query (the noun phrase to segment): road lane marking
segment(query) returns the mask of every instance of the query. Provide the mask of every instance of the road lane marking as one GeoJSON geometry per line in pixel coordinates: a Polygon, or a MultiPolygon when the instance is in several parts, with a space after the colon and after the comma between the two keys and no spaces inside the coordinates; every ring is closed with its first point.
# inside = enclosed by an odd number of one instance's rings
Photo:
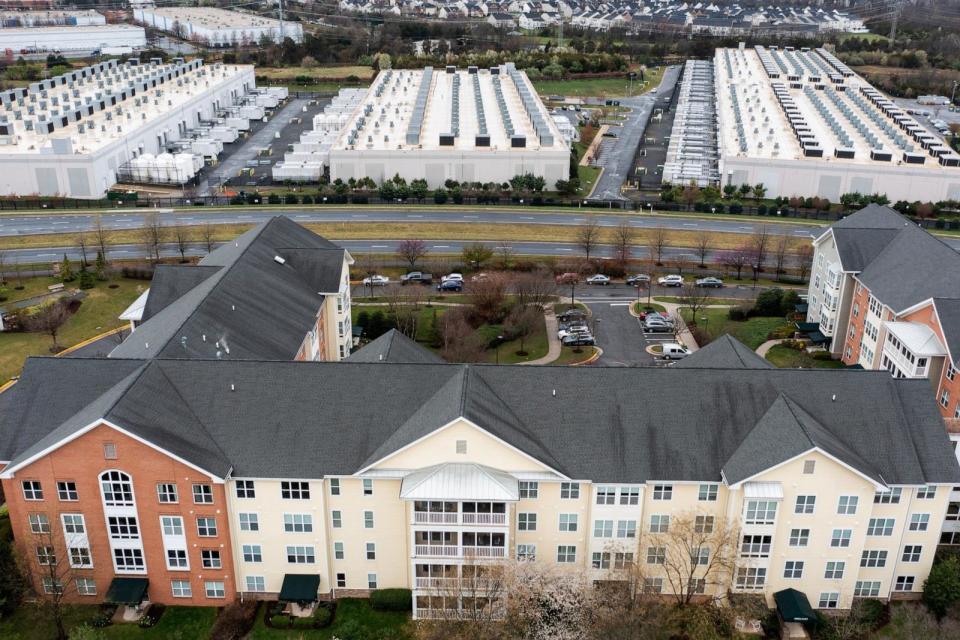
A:
{"type": "Polygon", "coordinates": [[[371,245],[371,248],[388,248],[387,245],[371,245]]]}
{"type": "Polygon", "coordinates": [[[629,306],[633,303],[627,302],[617,302],[615,303],[609,303],[609,306],[614,307],[629,306]]]}

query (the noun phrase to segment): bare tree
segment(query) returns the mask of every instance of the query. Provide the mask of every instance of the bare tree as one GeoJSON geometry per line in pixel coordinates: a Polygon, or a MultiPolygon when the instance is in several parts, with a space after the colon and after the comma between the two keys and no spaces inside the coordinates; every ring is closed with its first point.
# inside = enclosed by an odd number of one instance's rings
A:
{"type": "Polygon", "coordinates": [[[464,262],[475,270],[480,270],[488,262],[493,258],[494,253],[492,249],[482,242],[476,242],[465,245],[462,250],[462,257],[464,262]]]}
{"type": "Polygon", "coordinates": [[[663,253],[668,244],[669,235],[666,229],[662,226],[658,226],[649,233],[647,241],[650,259],[658,266],[663,265],[663,253]]]}
{"type": "Polygon", "coordinates": [[[554,300],[557,295],[557,287],[556,280],[550,272],[545,269],[541,269],[534,272],[521,273],[516,275],[512,283],[512,290],[515,296],[517,306],[529,306],[541,309],[554,300]]]}
{"type": "Polygon", "coordinates": [[[688,209],[692,208],[694,203],[700,198],[700,190],[692,180],[691,183],[682,189],[681,198],[686,205],[688,209]]]}
{"type": "Polygon", "coordinates": [[[0,248],[0,286],[4,285],[7,281],[6,280],[6,274],[5,270],[6,264],[6,252],[0,248]]]}
{"type": "Polygon", "coordinates": [[[85,232],[82,231],[77,234],[76,241],[81,254],[81,266],[84,267],[88,266],[87,253],[87,237],[85,232]]]}
{"type": "Polygon", "coordinates": [[[779,281],[783,273],[788,251],[789,241],[788,237],[782,235],[777,237],[774,243],[773,251],[776,279],[779,281]]]}
{"type": "Polygon", "coordinates": [[[200,227],[200,239],[204,246],[207,254],[211,253],[213,251],[215,243],[215,225],[210,223],[206,223],[200,227]]]}
{"type": "Polygon", "coordinates": [[[693,254],[679,253],[672,261],[678,272],[681,276],[686,268],[687,269],[692,263],[693,254]]]}
{"type": "Polygon", "coordinates": [[[104,261],[108,261],[107,250],[107,240],[106,231],[104,227],[101,214],[97,214],[94,219],[93,236],[99,251],[103,257],[104,261]]]}
{"type": "Polygon", "coordinates": [[[688,324],[692,326],[696,326],[699,312],[710,303],[711,295],[706,287],[698,287],[692,284],[686,284],[682,288],[677,302],[683,307],[690,308],[691,320],[688,324]]]}
{"type": "Polygon", "coordinates": [[[22,569],[30,584],[43,596],[43,600],[49,605],[49,612],[55,626],[58,640],[66,640],[68,636],[64,621],[65,611],[65,600],[70,593],[77,590],[73,567],[91,565],[89,548],[73,546],[70,540],[65,539],[66,534],[58,535],[59,522],[51,522],[51,516],[45,512],[31,515],[31,535],[20,545],[19,552],[22,569]]]}
{"type": "Polygon", "coordinates": [[[614,229],[613,237],[615,248],[615,256],[617,261],[623,266],[630,260],[633,246],[636,235],[635,229],[627,222],[623,222],[614,229]]]}
{"type": "Polygon", "coordinates": [[[398,245],[397,250],[398,257],[408,263],[411,270],[415,269],[417,262],[428,254],[429,251],[425,242],[417,239],[409,239],[401,241],[398,245]]]}
{"type": "Polygon", "coordinates": [[[812,259],[814,252],[812,244],[808,243],[804,243],[797,249],[797,257],[800,279],[805,281],[809,275],[812,265],[812,259]]]}
{"type": "Polygon", "coordinates": [[[145,246],[149,256],[151,253],[158,262],[160,258],[160,249],[162,244],[166,238],[166,228],[163,224],[159,213],[154,212],[147,215],[144,220],[144,226],[140,229],[141,241],[145,246]]]}
{"type": "Polygon", "coordinates": [[[71,314],[68,303],[60,298],[42,305],[24,319],[24,323],[28,330],[49,335],[52,341],[51,348],[52,353],[60,350],[57,340],[60,329],[69,318],[71,314]]]}
{"type": "Polygon", "coordinates": [[[706,264],[705,265],[706,258],[712,248],[712,241],[711,234],[706,231],[702,231],[696,236],[695,245],[695,250],[699,260],[699,268],[705,268],[706,264]]]}
{"type": "Polygon", "coordinates": [[[749,245],[755,255],[753,256],[757,271],[762,271],[766,259],[770,241],[770,234],[767,225],[762,225],[750,236],[749,245]]]}
{"type": "Polygon", "coordinates": [[[543,326],[543,313],[532,307],[525,307],[517,304],[505,320],[504,325],[504,329],[508,336],[517,338],[520,342],[519,349],[515,354],[519,356],[524,356],[528,355],[525,349],[525,342],[527,338],[536,332],[538,326],[543,326]]]}
{"type": "Polygon", "coordinates": [[[496,247],[496,253],[498,257],[499,268],[504,269],[509,269],[512,265],[515,253],[512,246],[506,242],[503,242],[496,247]]]}
{"type": "Polygon", "coordinates": [[[452,362],[481,362],[484,358],[484,345],[466,318],[467,309],[463,307],[456,307],[450,309],[440,317],[440,337],[441,347],[440,354],[446,360],[452,362]]]}
{"type": "Polygon", "coordinates": [[[468,295],[475,317],[487,323],[495,323],[502,320],[505,308],[508,279],[500,274],[494,274],[471,283],[468,295]]]}
{"type": "Polygon", "coordinates": [[[590,260],[591,253],[595,250],[600,240],[600,227],[595,217],[590,216],[585,223],[577,229],[576,238],[576,243],[579,248],[584,251],[586,260],[590,260]]]}
{"type": "Polygon", "coordinates": [[[189,227],[182,225],[178,225],[173,227],[171,232],[181,258],[181,263],[188,262],[185,255],[189,247],[191,240],[191,231],[189,227]]]}
{"type": "Polygon", "coordinates": [[[416,288],[408,295],[397,286],[391,286],[386,289],[385,296],[389,312],[393,319],[397,330],[412,340],[416,340],[419,327],[420,313],[421,307],[424,300],[424,291],[420,288],[416,288]]]}
{"type": "Polygon", "coordinates": [[[752,252],[750,248],[746,246],[742,246],[734,249],[725,251],[721,254],[720,258],[723,265],[731,269],[735,269],[737,274],[737,280],[741,280],[742,269],[750,265],[752,258],[752,252]]]}

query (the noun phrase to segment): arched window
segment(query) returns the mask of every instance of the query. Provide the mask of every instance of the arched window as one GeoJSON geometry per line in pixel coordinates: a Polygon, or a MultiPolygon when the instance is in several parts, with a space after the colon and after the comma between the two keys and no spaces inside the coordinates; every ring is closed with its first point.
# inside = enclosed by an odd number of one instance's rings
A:
{"type": "Polygon", "coordinates": [[[106,506],[134,506],[134,499],[132,483],[129,475],[120,471],[112,470],[104,472],[100,476],[100,482],[103,499],[106,506]]]}

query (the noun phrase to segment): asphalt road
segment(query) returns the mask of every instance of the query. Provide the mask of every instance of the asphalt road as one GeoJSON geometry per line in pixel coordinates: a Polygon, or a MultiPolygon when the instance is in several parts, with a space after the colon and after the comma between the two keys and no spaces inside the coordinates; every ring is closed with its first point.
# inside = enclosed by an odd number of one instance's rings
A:
{"type": "Polygon", "coordinates": [[[628,309],[633,300],[611,302],[601,301],[589,302],[588,306],[592,314],[591,322],[596,342],[603,352],[597,363],[604,366],[647,366],[655,364],[656,360],[644,350],[647,344],[642,328],[637,318],[631,315],[628,309]]]}

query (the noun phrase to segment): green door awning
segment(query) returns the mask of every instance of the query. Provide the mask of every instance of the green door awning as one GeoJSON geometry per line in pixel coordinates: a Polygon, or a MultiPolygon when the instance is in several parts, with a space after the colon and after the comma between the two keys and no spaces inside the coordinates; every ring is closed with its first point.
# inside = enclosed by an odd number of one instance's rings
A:
{"type": "Polygon", "coordinates": [[[320,576],[311,574],[285,574],[279,596],[279,600],[289,602],[313,602],[317,600],[317,595],[320,583],[320,576]]]}
{"type": "Polygon", "coordinates": [[[114,604],[133,605],[139,605],[146,597],[148,586],[148,578],[128,578],[116,577],[112,581],[105,597],[106,602],[114,604]]]}
{"type": "Polygon", "coordinates": [[[805,594],[795,589],[790,588],[774,593],[774,597],[776,605],[782,619],[786,622],[797,622],[802,623],[809,622],[815,619],[815,614],[805,594]]]}
{"type": "Polygon", "coordinates": [[[809,322],[796,322],[795,326],[799,332],[806,333],[814,332],[815,331],[819,331],[819,323],[809,322]]]}
{"type": "Polygon", "coordinates": [[[808,338],[810,339],[812,343],[818,345],[830,342],[831,339],[818,331],[815,331],[808,334],[808,338]]]}

